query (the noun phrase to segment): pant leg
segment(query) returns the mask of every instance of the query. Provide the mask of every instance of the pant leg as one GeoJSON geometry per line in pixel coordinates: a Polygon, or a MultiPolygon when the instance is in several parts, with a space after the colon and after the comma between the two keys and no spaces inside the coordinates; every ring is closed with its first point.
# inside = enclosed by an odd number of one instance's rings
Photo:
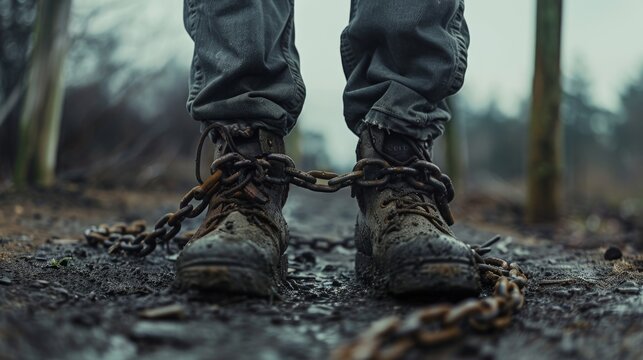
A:
{"type": "Polygon", "coordinates": [[[441,135],[444,129],[444,123],[451,118],[444,99],[457,92],[463,84],[466,67],[469,33],[464,17],[464,0],[352,0],[350,21],[341,38],[342,63],[347,80],[344,96],[344,113],[347,124],[352,131],[359,135],[367,123],[422,140],[434,139],[441,135]]]}
{"type": "Polygon", "coordinates": [[[187,109],[193,118],[200,121],[250,125],[254,127],[264,127],[284,136],[293,126],[301,111],[305,96],[305,88],[300,74],[298,53],[294,45],[293,0],[184,0],[184,24],[195,45],[190,77],[190,87],[187,109]]]}

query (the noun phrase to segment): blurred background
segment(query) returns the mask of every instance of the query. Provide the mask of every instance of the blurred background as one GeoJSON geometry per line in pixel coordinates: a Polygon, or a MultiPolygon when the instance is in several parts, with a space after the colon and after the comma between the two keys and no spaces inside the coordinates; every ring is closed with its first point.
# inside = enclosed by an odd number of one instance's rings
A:
{"type": "MultiPolygon", "coordinates": [[[[15,186],[21,171],[26,184],[76,184],[115,188],[140,188],[159,187],[181,192],[193,184],[192,158],[199,127],[186,113],[187,81],[193,46],[182,25],[182,1],[64,0],[70,6],[50,10],[55,31],[38,31],[37,0],[0,0],[0,182],[5,189],[15,186]],[[62,96],[59,118],[54,117],[45,134],[31,136],[41,145],[21,150],[21,119],[29,109],[28,88],[40,79],[55,76],[38,89],[62,96]],[[48,74],[29,72],[29,60],[42,49],[53,44],[53,53],[62,52],[64,60],[58,67],[50,57],[48,74]],[[34,153],[41,154],[41,164],[17,171],[19,159],[34,153]],[[56,180],[31,181],[53,165],[56,180]],[[55,35],[69,33],[67,41],[55,35]]],[[[578,218],[584,229],[596,230],[612,226],[627,234],[638,226],[643,207],[643,86],[642,1],[564,0],[562,20],[561,70],[562,178],[563,216],[578,218]]],[[[471,33],[468,71],[464,89],[450,101],[455,115],[448,134],[437,142],[436,162],[457,180],[459,202],[467,209],[479,209],[479,215],[521,219],[526,191],[528,133],[534,72],[537,1],[491,0],[467,2],[466,16],[471,33]]],[[[296,42],[301,56],[303,76],[308,90],[307,101],[296,131],[288,137],[289,151],[303,169],[325,168],[346,172],[353,164],[356,138],[344,125],[341,100],[344,83],[339,54],[339,34],[348,21],[349,0],[296,1],[296,42]]]]}

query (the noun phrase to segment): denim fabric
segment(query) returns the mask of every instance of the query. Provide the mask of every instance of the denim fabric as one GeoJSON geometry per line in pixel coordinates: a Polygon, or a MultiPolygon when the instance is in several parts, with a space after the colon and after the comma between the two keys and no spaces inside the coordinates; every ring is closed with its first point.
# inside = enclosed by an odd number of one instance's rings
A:
{"type": "MultiPolygon", "coordinates": [[[[350,21],[341,37],[342,63],[347,82],[344,94],[344,115],[349,128],[358,135],[368,123],[423,140],[436,138],[443,132],[444,124],[451,116],[444,100],[461,88],[465,76],[469,33],[464,17],[464,0],[352,0],[350,21]]],[[[203,121],[217,121],[261,126],[285,135],[294,125],[303,105],[305,90],[299,69],[299,56],[294,45],[293,0],[185,0],[185,26],[195,43],[188,108],[193,118],[203,121]]]]}
{"type": "Polygon", "coordinates": [[[227,123],[249,123],[254,126],[261,126],[283,135],[293,127],[301,111],[305,95],[305,88],[299,71],[299,57],[294,45],[293,0],[184,0],[184,24],[195,44],[190,77],[190,88],[187,108],[194,119],[207,122],[216,121],[227,123]]]}

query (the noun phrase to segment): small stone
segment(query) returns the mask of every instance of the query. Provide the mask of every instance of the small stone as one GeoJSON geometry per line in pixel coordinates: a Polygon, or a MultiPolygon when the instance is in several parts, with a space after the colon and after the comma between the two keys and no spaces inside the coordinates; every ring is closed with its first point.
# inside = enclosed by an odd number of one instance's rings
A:
{"type": "Polygon", "coordinates": [[[308,263],[315,264],[316,262],[316,258],[315,254],[311,251],[310,250],[306,250],[299,254],[295,257],[295,261],[301,262],[304,263],[308,263]]]}
{"type": "Polygon", "coordinates": [[[614,298],[611,296],[603,296],[599,298],[598,297],[597,302],[602,303],[609,303],[614,298]]]}
{"type": "Polygon", "coordinates": [[[81,242],[81,240],[77,239],[72,239],[68,238],[66,239],[52,239],[51,242],[52,244],[59,245],[72,245],[77,244],[81,242]]]}
{"type": "Polygon", "coordinates": [[[65,297],[69,297],[70,295],[68,291],[64,288],[60,287],[52,287],[51,290],[55,292],[59,293],[65,296],[65,297]]]}
{"type": "Polygon", "coordinates": [[[39,288],[43,288],[49,285],[49,281],[43,280],[37,280],[32,283],[33,288],[34,287],[39,288]]]}
{"type": "Polygon", "coordinates": [[[331,264],[327,264],[322,268],[322,272],[332,272],[337,270],[337,266],[331,264]]]}
{"type": "Polygon", "coordinates": [[[526,249],[527,248],[522,248],[518,247],[518,248],[513,249],[513,252],[516,256],[523,257],[529,256],[531,253],[532,252],[526,249]]]}
{"type": "Polygon", "coordinates": [[[619,287],[621,288],[617,288],[616,291],[623,294],[630,294],[632,295],[639,294],[640,290],[638,287],[619,287]]]}
{"type": "Polygon", "coordinates": [[[178,259],[179,254],[177,251],[177,253],[165,256],[165,259],[172,262],[176,262],[177,258],[178,259]]]}
{"type": "Polygon", "coordinates": [[[328,316],[332,313],[332,309],[328,308],[327,306],[321,305],[311,305],[307,310],[307,314],[314,316],[328,316]]]}
{"type": "Polygon", "coordinates": [[[174,304],[144,310],[139,313],[139,317],[150,319],[170,319],[168,318],[179,319],[184,318],[186,314],[185,308],[180,304],[174,304]]]}
{"type": "Polygon", "coordinates": [[[568,299],[572,297],[573,293],[567,290],[556,290],[558,291],[554,291],[552,294],[557,297],[562,298],[568,299]]]}
{"type": "Polygon", "coordinates": [[[6,277],[2,277],[4,278],[0,278],[0,285],[4,285],[7,286],[12,284],[12,280],[6,277]]]}
{"type": "Polygon", "coordinates": [[[194,335],[184,326],[174,322],[142,321],[138,321],[131,329],[130,336],[134,338],[163,343],[173,343],[188,344],[193,341],[194,335]]]}
{"type": "Polygon", "coordinates": [[[579,295],[584,293],[585,291],[585,290],[579,287],[572,287],[567,290],[573,295],[579,295]]]}
{"type": "Polygon", "coordinates": [[[620,249],[616,247],[612,246],[611,246],[605,251],[604,255],[604,259],[607,260],[616,260],[622,258],[622,253],[620,249]]]}
{"type": "Polygon", "coordinates": [[[621,285],[621,287],[636,287],[639,285],[636,282],[630,280],[623,282],[621,285]]]}

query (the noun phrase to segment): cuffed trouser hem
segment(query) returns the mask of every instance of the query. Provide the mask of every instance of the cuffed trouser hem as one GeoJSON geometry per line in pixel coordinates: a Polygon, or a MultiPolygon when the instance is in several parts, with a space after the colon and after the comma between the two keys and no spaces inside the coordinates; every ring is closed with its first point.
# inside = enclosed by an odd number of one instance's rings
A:
{"type": "Polygon", "coordinates": [[[389,131],[407,136],[421,141],[425,141],[435,139],[444,133],[444,123],[448,120],[450,115],[446,109],[436,108],[436,111],[427,115],[437,117],[437,119],[424,119],[410,120],[401,118],[389,110],[375,107],[373,107],[367,114],[365,118],[358,122],[352,130],[357,136],[369,126],[376,126],[381,129],[385,129],[389,131]]]}
{"type": "MultiPolygon", "coordinates": [[[[435,105],[430,103],[418,93],[404,85],[394,81],[385,84],[386,89],[381,97],[366,111],[366,115],[360,117],[359,112],[351,112],[352,107],[345,109],[345,114],[349,128],[359,136],[367,125],[375,126],[422,141],[435,139],[443,133],[445,123],[450,120],[450,113],[445,101],[441,101],[435,105]]],[[[350,91],[346,96],[351,96],[350,91]]]]}
{"type": "Polygon", "coordinates": [[[214,123],[225,126],[226,128],[243,130],[247,128],[253,129],[264,129],[273,133],[279,136],[285,137],[291,129],[284,126],[279,126],[279,124],[275,124],[274,120],[246,119],[241,119],[237,120],[231,119],[225,119],[223,120],[200,120],[201,124],[201,131],[202,131],[214,123]]]}

